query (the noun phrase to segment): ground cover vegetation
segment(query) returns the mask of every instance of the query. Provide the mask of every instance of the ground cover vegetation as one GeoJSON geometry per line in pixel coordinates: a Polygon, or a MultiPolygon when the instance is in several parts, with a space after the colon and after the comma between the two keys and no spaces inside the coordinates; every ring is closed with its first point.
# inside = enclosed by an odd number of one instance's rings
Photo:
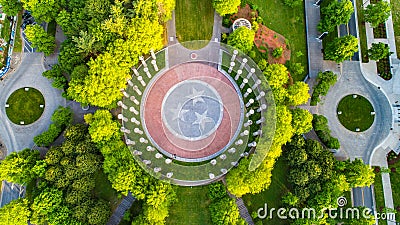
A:
{"type": "Polygon", "coordinates": [[[363,10],[364,10],[364,6],[362,1],[356,1],[357,15],[357,21],[359,29],[360,50],[361,52],[362,62],[364,63],[368,63],[369,61],[367,51],[368,50],[366,34],[366,24],[365,22],[363,10]]]}
{"type": "Polygon", "coordinates": [[[392,16],[393,26],[395,37],[396,49],[397,55],[400,55],[400,25],[399,27],[400,21],[400,1],[391,1],[391,5],[390,3],[391,8],[391,12],[392,16]]]}
{"type": "Polygon", "coordinates": [[[18,124],[22,121],[26,124],[30,124],[34,122],[39,119],[45,109],[39,106],[42,105],[44,106],[45,102],[44,98],[40,91],[30,87],[27,91],[25,88],[20,88],[11,94],[7,100],[8,107],[5,109],[7,116],[13,123],[18,124]]]}
{"type": "Polygon", "coordinates": [[[65,108],[61,106],[59,106],[53,113],[51,120],[53,122],[46,131],[38,135],[33,138],[34,143],[38,146],[48,146],[54,142],[56,138],[60,135],[61,132],[71,124],[73,116],[72,111],[69,107],[65,108]]]}
{"type": "Polygon", "coordinates": [[[188,41],[201,40],[211,40],[213,29],[214,16],[213,1],[207,1],[185,0],[176,0],[175,17],[175,24],[176,28],[177,40],[181,43],[188,41]]]}
{"type": "MultiPolygon", "coordinates": [[[[298,81],[302,81],[307,73],[308,72],[307,61],[306,36],[305,29],[305,24],[304,5],[301,1],[289,7],[283,0],[241,0],[241,7],[245,7],[246,4],[249,4],[251,8],[257,12],[255,19],[249,18],[251,21],[255,21],[258,25],[259,22],[280,35],[273,35],[276,38],[281,35],[285,38],[285,42],[286,48],[290,50],[291,54],[290,57],[290,61],[286,64],[290,70],[293,80],[298,81]],[[297,64],[302,66],[303,70],[298,73],[291,70],[291,65],[297,64]]],[[[263,54],[264,50],[260,48],[253,48],[253,50],[249,52],[249,56],[253,58],[257,63],[263,59],[268,60],[268,52],[263,54]]],[[[263,29],[260,25],[259,29],[263,29]]]]}
{"type": "Polygon", "coordinates": [[[331,137],[331,132],[328,125],[328,121],[327,118],[322,115],[313,114],[313,119],[312,121],[313,127],[317,135],[327,148],[334,149],[338,149],[340,148],[340,144],[338,139],[332,136],[331,137]]]}
{"type": "Polygon", "coordinates": [[[337,110],[338,114],[338,118],[341,124],[346,128],[351,131],[357,131],[357,130],[361,132],[366,130],[371,127],[374,121],[375,116],[371,114],[374,110],[373,106],[367,99],[362,96],[356,95],[349,95],[341,99],[338,105],[337,110]]]}

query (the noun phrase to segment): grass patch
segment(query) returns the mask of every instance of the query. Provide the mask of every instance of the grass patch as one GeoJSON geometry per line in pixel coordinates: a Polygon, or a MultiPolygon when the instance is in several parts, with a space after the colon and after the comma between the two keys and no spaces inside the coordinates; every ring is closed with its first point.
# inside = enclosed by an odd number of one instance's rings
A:
{"type": "MultiPolygon", "coordinates": [[[[385,207],[384,196],[383,191],[382,180],[382,176],[380,172],[376,173],[375,174],[374,185],[374,189],[376,209],[378,212],[382,212],[382,211],[385,207]]],[[[378,220],[378,224],[380,225],[387,224],[387,222],[383,220],[378,220]]]]}
{"type": "Polygon", "coordinates": [[[176,188],[177,203],[176,201],[170,209],[170,214],[167,220],[166,224],[169,225],[183,224],[188,225],[212,225],[209,209],[210,200],[208,197],[208,186],[190,187],[184,187],[180,186],[176,188]]]}
{"type": "Polygon", "coordinates": [[[396,47],[397,55],[400,56],[400,0],[394,0],[390,1],[392,17],[394,30],[396,47]]]}
{"type": "Polygon", "coordinates": [[[22,52],[22,44],[21,31],[22,17],[22,13],[21,11],[18,15],[18,18],[16,30],[15,39],[13,52],[22,52]]]}
{"type": "Polygon", "coordinates": [[[24,121],[24,125],[30,124],[34,122],[39,119],[43,112],[45,108],[40,108],[40,105],[44,105],[45,101],[43,96],[37,89],[31,88],[27,91],[23,88],[21,88],[12,93],[8,99],[6,103],[10,106],[6,110],[6,114],[11,121],[16,124],[20,124],[20,121],[24,121]]]}
{"type": "Polygon", "coordinates": [[[99,170],[95,175],[95,183],[96,185],[94,190],[94,194],[98,197],[106,201],[110,202],[110,204],[113,211],[117,206],[119,202],[118,197],[117,199],[118,194],[116,190],[112,188],[112,186],[106,175],[102,170],[99,170]]]}
{"type": "Polygon", "coordinates": [[[48,22],[47,29],[47,33],[52,36],[55,37],[56,32],[56,28],[57,24],[54,20],[52,21],[49,23],[48,22]]]}
{"type": "Polygon", "coordinates": [[[342,113],[338,116],[339,120],[344,127],[351,131],[355,131],[358,127],[360,130],[360,132],[368,129],[372,124],[374,120],[374,115],[370,115],[374,110],[370,102],[365,98],[361,96],[357,95],[357,97],[353,99],[353,95],[348,95],[341,100],[338,105],[337,111],[342,113]]]}
{"type": "MultiPolygon", "coordinates": [[[[273,208],[271,207],[278,208],[282,207],[281,200],[282,196],[288,192],[289,188],[288,189],[289,183],[287,177],[289,170],[287,163],[282,156],[276,162],[274,168],[272,172],[272,179],[271,184],[268,189],[258,194],[252,195],[249,194],[244,196],[243,199],[245,203],[248,208],[250,214],[254,213],[266,203],[268,204],[268,209],[273,208]]],[[[275,216],[272,220],[266,219],[262,220],[263,225],[264,224],[285,225],[290,224],[288,220],[281,220],[275,216]]]]}
{"type": "MultiPolygon", "coordinates": [[[[249,0],[247,1],[257,6],[259,11],[259,16],[263,17],[264,24],[269,28],[284,36],[288,42],[288,47],[291,51],[291,62],[296,63],[301,63],[305,68],[304,74],[308,73],[306,38],[305,22],[304,5],[293,8],[284,5],[283,0],[249,0]],[[299,51],[303,54],[298,54],[299,51]]],[[[295,81],[302,81],[305,76],[299,77],[293,77],[295,81]]]]}
{"type": "Polygon", "coordinates": [[[359,38],[361,51],[362,61],[363,63],[367,63],[369,62],[367,50],[368,50],[367,44],[366,31],[363,9],[363,1],[356,1],[357,15],[359,31],[359,38]]]}
{"type": "Polygon", "coordinates": [[[400,180],[400,161],[398,161],[392,165],[390,165],[390,168],[392,168],[392,171],[390,175],[391,184],[392,190],[392,194],[394,206],[398,213],[396,215],[396,219],[399,220],[399,214],[398,214],[400,210],[400,184],[399,186],[400,180]]]}
{"type": "Polygon", "coordinates": [[[176,3],[175,13],[176,19],[176,29],[178,41],[182,43],[182,42],[195,40],[210,40],[212,36],[213,28],[214,14],[214,10],[212,6],[212,1],[208,0],[177,0],[176,3]]]}

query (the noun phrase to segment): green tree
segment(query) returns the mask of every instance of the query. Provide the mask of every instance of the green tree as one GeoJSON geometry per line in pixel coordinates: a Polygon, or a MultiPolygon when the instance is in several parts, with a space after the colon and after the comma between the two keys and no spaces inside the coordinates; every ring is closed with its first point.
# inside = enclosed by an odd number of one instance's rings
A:
{"type": "Polygon", "coordinates": [[[372,43],[372,45],[370,49],[368,49],[368,56],[370,59],[378,61],[387,57],[393,53],[391,52],[389,46],[384,43],[380,42],[378,43],[372,43]]]}
{"type": "Polygon", "coordinates": [[[216,12],[222,16],[226,15],[227,14],[232,14],[236,13],[241,2],[240,0],[213,0],[213,7],[215,8],[216,12]]]}
{"type": "Polygon", "coordinates": [[[22,4],[20,1],[16,0],[0,0],[0,4],[2,7],[3,12],[7,15],[11,16],[15,16],[16,15],[23,9],[22,4]]]}
{"type": "Polygon", "coordinates": [[[175,8],[175,0],[156,0],[156,2],[158,10],[158,15],[161,21],[165,22],[171,19],[172,17],[172,12],[175,8]]]}
{"type": "Polygon", "coordinates": [[[312,128],[312,121],[313,117],[311,113],[307,110],[302,109],[298,108],[294,108],[296,109],[291,110],[292,116],[292,125],[295,134],[303,134],[309,132],[312,128]]]}
{"type": "Polygon", "coordinates": [[[72,116],[73,116],[71,108],[59,106],[53,113],[51,120],[54,124],[62,129],[62,130],[66,128],[67,126],[71,124],[72,120],[72,116]]]}
{"type": "Polygon", "coordinates": [[[28,40],[31,42],[33,47],[38,48],[38,50],[42,52],[46,55],[49,55],[53,53],[56,45],[55,42],[55,38],[47,33],[40,25],[36,24],[34,25],[28,25],[24,31],[28,40]]]}
{"type": "Polygon", "coordinates": [[[376,28],[378,25],[383,23],[389,18],[390,14],[391,8],[389,3],[385,1],[379,1],[374,4],[369,4],[364,11],[364,18],[366,22],[370,23],[373,28],[376,28]]]}
{"type": "Polygon", "coordinates": [[[353,161],[346,161],[345,164],[345,170],[343,171],[346,175],[347,181],[352,188],[370,186],[374,181],[375,174],[370,166],[363,163],[364,162],[360,159],[356,159],[353,161]]]}
{"type": "Polygon", "coordinates": [[[55,19],[61,7],[60,2],[62,1],[58,1],[38,0],[21,0],[25,9],[32,11],[32,15],[36,20],[37,21],[41,22],[45,21],[46,22],[50,22],[55,19]]]}
{"type": "Polygon", "coordinates": [[[288,90],[288,103],[293,106],[297,106],[302,104],[307,103],[308,99],[310,98],[309,91],[309,85],[304,82],[297,81],[292,85],[289,86],[287,90],[288,90]]]}
{"type": "Polygon", "coordinates": [[[234,200],[226,196],[226,197],[223,198],[219,200],[212,202],[209,207],[211,213],[211,217],[213,224],[229,225],[232,224],[240,224],[240,219],[239,211],[236,204],[234,200]]]}
{"type": "Polygon", "coordinates": [[[266,77],[270,86],[273,88],[276,88],[281,87],[287,83],[289,79],[289,75],[287,69],[284,65],[280,64],[270,64],[266,69],[264,72],[264,74],[266,77]]]}
{"type": "Polygon", "coordinates": [[[348,59],[354,55],[354,53],[358,51],[358,39],[351,35],[346,35],[348,36],[338,37],[340,38],[335,38],[332,42],[328,43],[324,53],[325,53],[325,58],[328,60],[332,60],[338,63],[340,63],[347,59],[348,59]]]}
{"type": "Polygon", "coordinates": [[[38,151],[29,149],[28,148],[18,152],[13,152],[9,155],[1,162],[0,167],[0,180],[7,180],[8,182],[12,182],[20,184],[26,184],[35,179],[36,175],[33,169],[37,163],[40,159],[40,155],[38,151]]]}
{"type": "Polygon", "coordinates": [[[283,0],[284,4],[292,8],[294,8],[301,5],[303,2],[303,0],[284,0],[284,2],[283,0]]]}
{"type": "Polygon", "coordinates": [[[65,89],[67,86],[67,78],[64,76],[63,71],[60,65],[58,64],[57,64],[53,66],[51,70],[44,71],[41,75],[53,81],[52,86],[59,89],[65,89]]]}
{"type": "Polygon", "coordinates": [[[0,209],[0,225],[26,225],[30,217],[31,213],[29,208],[29,204],[28,200],[24,198],[19,198],[21,199],[14,200],[7,204],[1,208],[0,209]]]}
{"type": "Polygon", "coordinates": [[[104,110],[99,110],[92,114],[86,114],[84,118],[85,118],[85,122],[89,124],[89,133],[91,136],[92,140],[96,143],[102,142],[106,142],[120,137],[119,128],[119,124],[115,121],[113,121],[112,116],[108,111],[104,110]]]}
{"type": "Polygon", "coordinates": [[[341,24],[346,24],[349,22],[351,15],[354,11],[354,9],[351,1],[350,0],[346,0],[340,1],[335,0],[327,6],[321,8],[321,19],[318,25],[318,30],[321,32],[332,32],[332,31],[337,28],[335,27],[341,24]]]}
{"type": "Polygon", "coordinates": [[[227,44],[232,46],[244,52],[245,53],[247,53],[252,49],[254,40],[255,33],[254,31],[243,26],[244,27],[240,27],[234,31],[234,32],[229,35],[227,44]]]}

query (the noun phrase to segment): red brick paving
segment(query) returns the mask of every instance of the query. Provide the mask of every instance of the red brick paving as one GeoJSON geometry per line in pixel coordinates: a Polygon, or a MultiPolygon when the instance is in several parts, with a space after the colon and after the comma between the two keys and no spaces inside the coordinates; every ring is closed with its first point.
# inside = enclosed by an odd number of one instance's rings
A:
{"type": "Polygon", "coordinates": [[[240,101],[239,97],[229,79],[213,67],[199,63],[186,63],[173,68],[157,78],[148,91],[143,110],[143,116],[148,132],[152,138],[163,150],[182,158],[194,159],[206,157],[216,153],[225,147],[233,137],[239,125],[241,116],[240,101]],[[190,141],[182,139],[172,134],[164,125],[162,121],[161,111],[162,103],[165,95],[171,87],[180,82],[188,79],[199,80],[206,82],[215,88],[220,96],[224,106],[223,118],[220,125],[215,132],[208,137],[204,139],[196,141],[190,141]]]}

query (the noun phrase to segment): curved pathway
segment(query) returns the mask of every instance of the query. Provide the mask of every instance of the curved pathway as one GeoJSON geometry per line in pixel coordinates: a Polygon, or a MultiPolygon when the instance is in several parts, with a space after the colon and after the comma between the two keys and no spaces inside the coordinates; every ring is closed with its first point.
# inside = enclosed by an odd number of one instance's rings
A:
{"type": "Polygon", "coordinates": [[[51,122],[50,119],[53,112],[60,105],[65,106],[66,102],[64,98],[61,97],[61,91],[52,87],[50,81],[41,75],[44,70],[43,63],[43,53],[24,53],[22,56],[22,61],[18,68],[14,73],[7,76],[0,84],[0,136],[7,148],[8,155],[12,152],[19,151],[25,148],[29,148],[33,146],[33,137],[41,133],[46,130],[51,122]],[[8,98],[14,91],[23,87],[31,87],[35,88],[41,92],[45,99],[45,109],[40,119],[32,124],[24,126],[13,124],[8,118],[5,112],[5,105],[8,98]]]}

